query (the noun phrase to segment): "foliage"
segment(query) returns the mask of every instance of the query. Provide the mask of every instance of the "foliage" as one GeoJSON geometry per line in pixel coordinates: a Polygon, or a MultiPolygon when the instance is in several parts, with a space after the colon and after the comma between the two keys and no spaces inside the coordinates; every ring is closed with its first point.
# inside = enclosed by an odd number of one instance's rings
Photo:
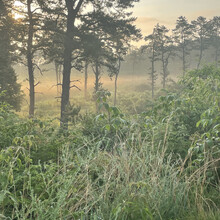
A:
{"type": "Polygon", "coordinates": [[[0,54],[0,102],[6,102],[10,104],[16,111],[20,110],[21,104],[22,99],[21,86],[17,81],[17,77],[13,68],[12,69],[13,62],[15,58],[12,54],[12,52],[16,50],[15,49],[12,42],[12,36],[14,21],[10,15],[10,11],[6,8],[5,3],[4,1],[0,1],[0,49],[1,47],[0,54]]]}
{"type": "Polygon", "coordinates": [[[176,50],[180,53],[177,53],[180,58],[182,61],[182,65],[183,75],[185,75],[188,65],[188,58],[192,49],[190,45],[191,44],[192,34],[192,25],[190,25],[186,18],[182,16],[181,16],[177,19],[175,28],[173,31],[174,38],[176,45],[177,43],[177,47],[176,50]]]}
{"type": "Polygon", "coordinates": [[[220,213],[219,208],[219,182],[220,144],[219,140],[220,124],[219,105],[220,89],[220,70],[212,66],[206,66],[202,69],[191,71],[184,76],[178,84],[176,91],[163,91],[164,95],[141,107],[146,110],[138,114],[124,114],[117,108],[110,104],[110,93],[105,90],[97,92],[97,105],[99,111],[97,115],[88,114],[80,116],[78,107],[69,106],[68,116],[73,119],[68,130],[60,130],[55,120],[24,119],[17,116],[5,102],[0,104],[0,212],[0,218],[23,219],[128,219],[217,219],[220,213]]]}

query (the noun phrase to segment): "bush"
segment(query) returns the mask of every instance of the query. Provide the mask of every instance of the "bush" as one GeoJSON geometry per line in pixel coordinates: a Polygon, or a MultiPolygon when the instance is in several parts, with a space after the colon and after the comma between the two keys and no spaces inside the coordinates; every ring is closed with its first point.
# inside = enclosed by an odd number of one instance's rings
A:
{"type": "Polygon", "coordinates": [[[180,89],[175,93],[169,93],[154,102],[152,108],[140,114],[129,116],[124,115],[119,109],[108,104],[105,94],[99,100],[99,115],[87,115],[77,118],[67,131],[62,131],[51,121],[29,120],[21,119],[13,113],[8,105],[2,104],[0,108],[0,132],[1,136],[0,167],[0,218],[23,219],[116,219],[215,219],[219,216],[219,146],[219,96],[219,79],[218,70],[206,66],[205,69],[188,73],[179,85],[180,89]],[[208,77],[204,72],[211,71],[208,77]]]}

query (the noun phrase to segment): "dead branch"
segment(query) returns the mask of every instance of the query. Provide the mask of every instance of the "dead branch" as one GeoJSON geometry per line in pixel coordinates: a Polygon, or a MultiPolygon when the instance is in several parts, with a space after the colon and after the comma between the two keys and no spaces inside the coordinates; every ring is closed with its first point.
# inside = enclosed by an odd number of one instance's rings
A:
{"type": "Polygon", "coordinates": [[[42,76],[43,74],[43,72],[39,66],[35,63],[32,65],[36,66],[39,71],[42,76]]]}
{"type": "Polygon", "coordinates": [[[70,89],[73,88],[75,88],[79,90],[80,92],[81,90],[78,86],[74,85],[70,87],[70,89]]]}
{"type": "Polygon", "coordinates": [[[33,86],[35,87],[40,84],[40,80],[39,82],[38,82],[33,86]]]}

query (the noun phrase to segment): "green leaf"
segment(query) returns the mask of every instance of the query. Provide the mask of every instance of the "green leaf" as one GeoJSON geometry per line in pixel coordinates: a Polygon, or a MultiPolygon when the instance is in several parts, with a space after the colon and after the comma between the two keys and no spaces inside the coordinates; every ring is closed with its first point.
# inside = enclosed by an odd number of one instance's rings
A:
{"type": "Polygon", "coordinates": [[[105,124],[105,129],[108,131],[112,130],[111,129],[111,127],[108,123],[106,126],[105,124]]]}
{"type": "Polygon", "coordinates": [[[110,108],[108,103],[103,103],[104,106],[107,111],[109,111],[110,108]]]}

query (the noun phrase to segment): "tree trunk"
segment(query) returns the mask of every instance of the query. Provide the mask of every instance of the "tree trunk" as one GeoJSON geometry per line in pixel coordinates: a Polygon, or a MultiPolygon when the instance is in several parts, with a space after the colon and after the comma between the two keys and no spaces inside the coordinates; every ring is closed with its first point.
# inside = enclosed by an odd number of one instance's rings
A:
{"type": "Polygon", "coordinates": [[[164,74],[163,79],[163,89],[165,89],[166,85],[166,76],[164,74]]]}
{"type": "Polygon", "coordinates": [[[154,64],[155,60],[155,50],[153,47],[152,61],[152,66],[151,79],[152,93],[152,100],[154,97],[154,91],[155,77],[155,68],[154,64]]]}
{"type": "Polygon", "coordinates": [[[219,63],[218,57],[219,53],[218,55],[219,49],[218,45],[215,49],[215,64],[217,69],[218,67],[218,61],[219,63]]]}
{"type": "Polygon", "coordinates": [[[59,76],[59,64],[55,61],[54,63],[55,65],[56,79],[57,95],[58,97],[59,95],[59,83],[60,85],[59,76]]]}
{"type": "Polygon", "coordinates": [[[72,54],[73,50],[72,39],[74,36],[74,28],[76,17],[76,16],[80,10],[81,7],[84,0],[79,0],[76,6],[76,0],[65,0],[66,5],[68,13],[67,14],[67,27],[65,36],[64,41],[64,51],[63,78],[62,85],[61,106],[61,110],[60,127],[64,129],[68,129],[68,119],[65,114],[66,108],[67,107],[69,103],[70,89],[70,80],[71,70],[72,54]]]}
{"type": "Polygon", "coordinates": [[[32,0],[27,0],[28,17],[29,21],[28,39],[27,52],[28,73],[29,79],[29,95],[30,99],[29,112],[29,116],[30,118],[34,117],[35,105],[35,93],[34,76],[33,59],[33,54],[32,50],[33,44],[33,20],[32,16],[31,7],[32,0]]]}
{"type": "Polygon", "coordinates": [[[117,102],[117,83],[120,70],[121,66],[121,61],[119,57],[118,62],[118,67],[117,72],[115,76],[115,83],[114,98],[114,106],[116,106],[117,102]]]}
{"type": "Polygon", "coordinates": [[[95,92],[96,94],[99,90],[100,85],[99,84],[100,75],[98,62],[96,62],[95,67],[95,92]]]}
{"type": "Polygon", "coordinates": [[[183,59],[183,76],[185,76],[186,70],[186,65],[185,52],[185,46],[183,46],[183,52],[182,50],[183,55],[182,53],[183,59]]]}
{"type": "Polygon", "coordinates": [[[69,103],[70,83],[71,68],[72,52],[72,17],[69,13],[68,15],[67,20],[67,30],[65,38],[64,47],[64,56],[63,75],[62,87],[61,104],[61,120],[60,124],[61,128],[68,129],[68,119],[65,115],[66,108],[69,103]]]}
{"type": "Polygon", "coordinates": [[[161,59],[162,61],[163,75],[162,79],[163,77],[163,84],[162,82],[163,86],[163,89],[165,89],[166,79],[166,68],[165,63],[164,52],[163,50],[161,56],[162,56],[161,59]]]}
{"type": "Polygon", "coordinates": [[[88,77],[88,61],[86,61],[85,64],[85,76],[84,89],[84,96],[86,100],[87,98],[87,91],[88,77]]]}
{"type": "Polygon", "coordinates": [[[116,74],[115,77],[115,83],[114,96],[114,106],[116,106],[117,102],[117,86],[118,74],[116,74]]]}
{"type": "Polygon", "coordinates": [[[100,89],[100,81],[99,83],[100,77],[100,73],[98,61],[96,61],[95,66],[95,73],[94,71],[95,75],[95,96],[96,110],[97,114],[99,112],[98,109],[98,105],[97,100],[98,96],[97,98],[97,93],[100,89]]]}
{"type": "Polygon", "coordinates": [[[200,43],[200,50],[199,59],[197,67],[198,70],[200,68],[201,62],[203,55],[203,41],[201,38],[200,43]]]}
{"type": "MultiPolygon", "coordinates": [[[[153,75],[151,77],[153,78],[151,79],[152,81],[151,80],[152,88],[152,100],[154,97],[154,73],[153,70],[151,74],[153,75]]],[[[152,64],[153,66],[153,61],[152,64]]]]}

